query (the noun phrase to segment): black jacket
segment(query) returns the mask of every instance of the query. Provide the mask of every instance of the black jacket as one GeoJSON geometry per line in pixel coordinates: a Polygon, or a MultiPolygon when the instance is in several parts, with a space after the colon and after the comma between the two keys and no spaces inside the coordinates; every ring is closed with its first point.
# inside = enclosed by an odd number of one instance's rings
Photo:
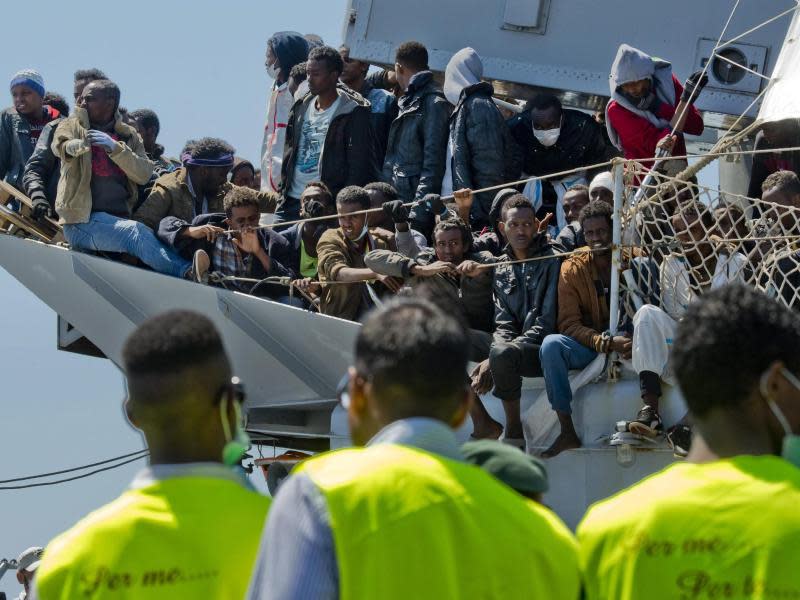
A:
{"type": "MultiPolygon", "coordinates": [[[[560,270],[560,262],[556,257],[519,264],[499,266],[495,268],[494,280],[495,324],[494,339],[496,343],[507,342],[536,345],[541,345],[545,336],[556,332],[557,306],[557,289],[560,270]]],[[[555,253],[543,234],[535,237],[528,251],[528,258],[551,256],[555,253]]],[[[505,259],[515,256],[507,246],[505,259]]]]}
{"type": "Polygon", "coordinates": [[[52,151],[51,146],[55,129],[64,118],[60,117],[45,125],[31,156],[26,163],[22,178],[22,182],[25,193],[32,199],[43,194],[52,208],[55,205],[57,186],[60,175],[60,161],[52,151]]]}
{"type": "MultiPolygon", "coordinates": [[[[320,179],[328,186],[334,198],[342,188],[352,185],[362,186],[377,179],[378,170],[375,151],[375,137],[372,131],[369,102],[345,86],[337,86],[341,101],[329,124],[319,165],[320,179]]],[[[309,106],[317,97],[309,93],[295,103],[290,112],[287,123],[282,170],[281,194],[286,197],[291,189],[304,119],[309,106]]]]}
{"type": "Polygon", "coordinates": [[[375,141],[376,163],[378,170],[382,167],[385,155],[391,125],[398,113],[397,101],[393,94],[382,88],[374,87],[369,80],[365,80],[360,93],[366,99],[370,102],[371,120],[375,141]]]}
{"type": "Polygon", "coordinates": [[[424,71],[419,74],[399,101],[399,113],[391,125],[383,167],[383,180],[394,186],[403,201],[419,200],[428,193],[440,193],[444,173],[448,130],[449,104],[443,94],[441,87],[433,81],[432,73],[424,71]]]}
{"type": "MultiPolygon", "coordinates": [[[[533,136],[531,112],[528,108],[524,112],[510,120],[509,124],[514,138],[521,148],[523,155],[523,169],[526,174],[539,176],[579,168],[607,161],[619,155],[617,149],[607,144],[601,126],[592,117],[577,110],[562,109],[563,121],[559,138],[552,147],[545,147],[533,136]]],[[[597,171],[609,170],[606,166],[597,171]]],[[[595,173],[588,173],[590,179],[595,173]]]]}
{"type": "MultiPolygon", "coordinates": [[[[449,120],[449,135],[453,150],[451,165],[453,191],[463,188],[479,189],[494,186],[517,179],[521,169],[521,156],[502,115],[492,100],[493,88],[490,83],[480,82],[464,90],[449,120]]],[[[489,224],[489,213],[496,191],[475,194],[470,216],[472,228],[479,229],[489,224]]]]}

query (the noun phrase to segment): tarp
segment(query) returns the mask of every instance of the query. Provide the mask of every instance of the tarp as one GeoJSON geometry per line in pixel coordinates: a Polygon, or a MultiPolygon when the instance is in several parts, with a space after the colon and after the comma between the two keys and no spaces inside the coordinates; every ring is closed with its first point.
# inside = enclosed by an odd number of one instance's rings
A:
{"type": "Polygon", "coordinates": [[[765,95],[759,112],[758,119],[764,121],[776,121],[791,118],[800,118],[800,10],[796,10],[789,28],[774,69],[770,86],[765,95]]]}

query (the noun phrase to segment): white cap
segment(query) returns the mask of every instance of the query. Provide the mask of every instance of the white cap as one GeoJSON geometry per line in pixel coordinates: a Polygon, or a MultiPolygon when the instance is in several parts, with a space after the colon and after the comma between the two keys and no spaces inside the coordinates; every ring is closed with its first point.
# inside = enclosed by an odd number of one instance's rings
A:
{"type": "Polygon", "coordinates": [[[607,189],[612,192],[614,191],[612,174],[609,170],[598,174],[593,178],[589,186],[589,194],[594,188],[601,187],[607,189]]]}
{"type": "Polygon", "coordinates": [[[39,567],[44,550],[42,547],[30,547],[20,554],[17,560],[17,570],[31,572],[35,571],[39,567]]]}

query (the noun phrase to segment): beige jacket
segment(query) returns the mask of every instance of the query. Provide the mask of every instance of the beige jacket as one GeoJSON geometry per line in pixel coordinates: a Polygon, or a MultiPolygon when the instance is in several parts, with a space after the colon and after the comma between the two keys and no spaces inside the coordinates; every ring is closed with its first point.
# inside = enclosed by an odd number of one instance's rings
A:
{"type": "MultiPolygon", "coordinates": [[[[75,139],[82,140],[88,148],[87,132],[90,128],[87,110],[77,107],[71,116],[60,123],[55,131],[51,148],[53,152],[61,161],[61,172],[58,184],[55,209],[60,217],[59,224],[85,223],[89,220],[92,208],[91,188],[92,166],[91,150],[75,158],[66,152],[65,147],[68,142],[75,139]]],[[[116,148],[108,156],[127,174],[129,193],[128,207],[132,210],[138,199],[138,185],[143,185],[149,181],[154,169],[153,163],[147,158],[142,141],[135,129],[123,122],[118,112],[115,116],[114,130],[121,140],[116,142],[116,148]]]]}

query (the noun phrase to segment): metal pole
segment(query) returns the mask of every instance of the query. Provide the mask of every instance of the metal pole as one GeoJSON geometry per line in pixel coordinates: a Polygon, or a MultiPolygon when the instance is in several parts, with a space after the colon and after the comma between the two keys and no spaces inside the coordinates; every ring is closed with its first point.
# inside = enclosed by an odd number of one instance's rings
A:
{"type": "Polygon", "coordinates": [[[616,334],[619,321],[620,276],[622,253],[621,249],[622,217],[624,189],[623,172],[624,161],[620,160],[613,166],[614,190],[613,224],[612,245],[612,264],[610,290],[610,315],[609,330],[612,336],[616,334]]]}

